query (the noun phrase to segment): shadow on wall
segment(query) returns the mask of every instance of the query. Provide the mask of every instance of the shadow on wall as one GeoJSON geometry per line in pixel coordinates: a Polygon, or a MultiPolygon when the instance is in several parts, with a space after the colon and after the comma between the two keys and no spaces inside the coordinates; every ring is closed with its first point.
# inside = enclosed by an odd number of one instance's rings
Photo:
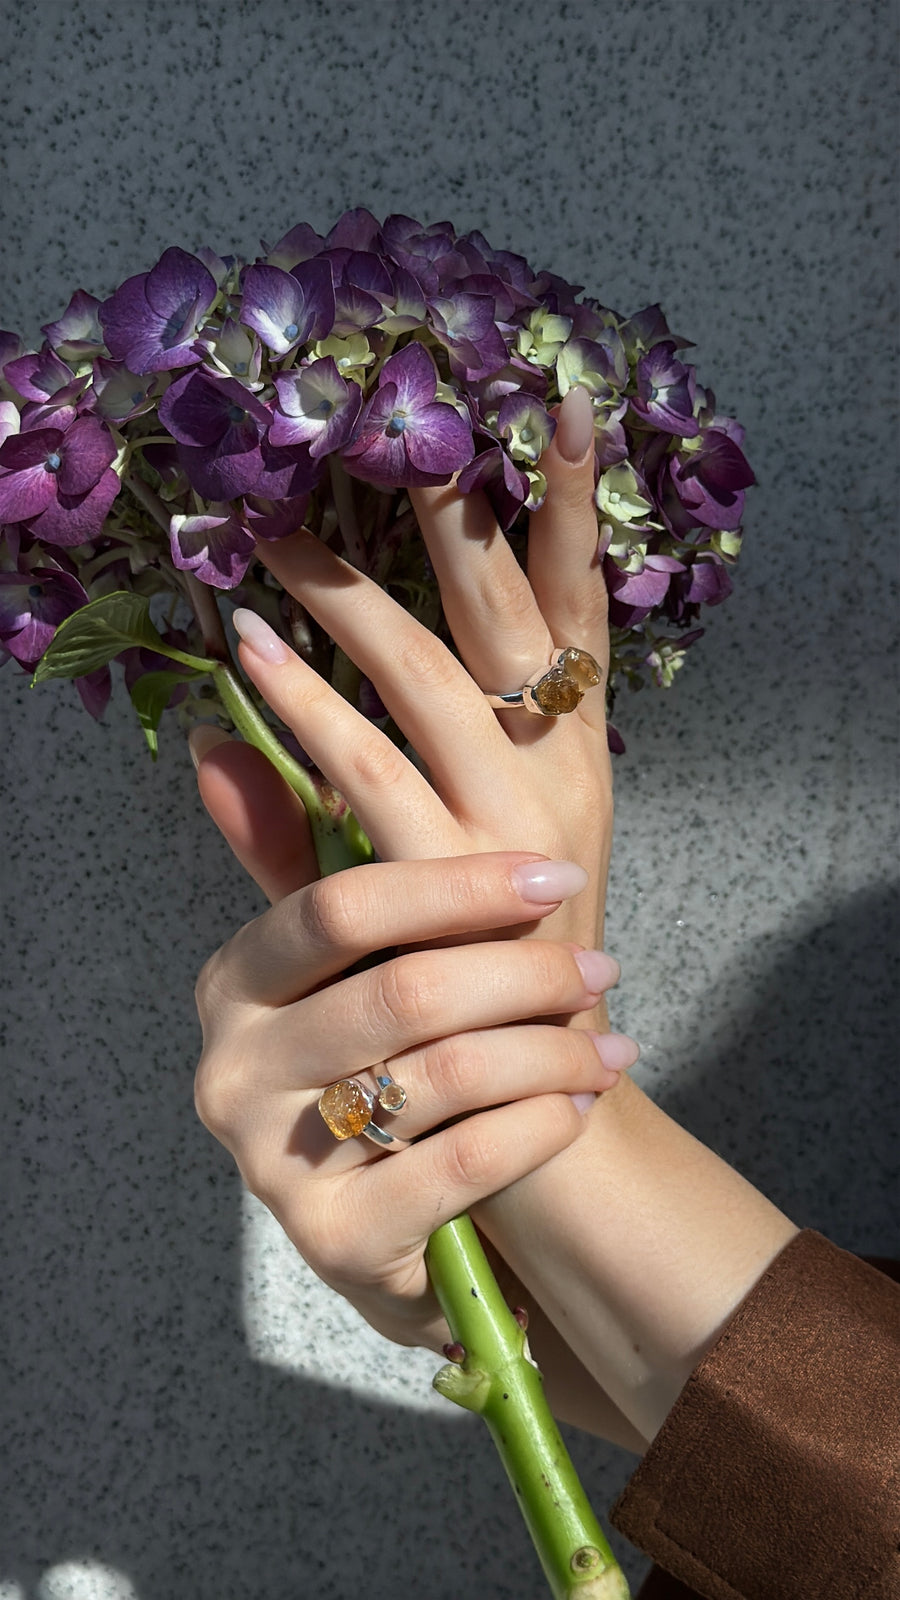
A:
{"type": "MultiPolygon", "coordinates": [[[[837,914],[777,940],[763,983],[755,986],[748,1005],[713,1037],[703,1038],[703,1050],[677,1075],[654,1088],[656,1102],[771,1197],[799,1225],[817,1227],[828,1216],[827,1231],[836,1243],[872,1254],[900,1256],[897,1198],[900,1175],[900,1067],[900,889],[892,885],[858,893],[837,914]]],[[[747,989],[746,971],[734,972],[735,994],[747,989]]]]}

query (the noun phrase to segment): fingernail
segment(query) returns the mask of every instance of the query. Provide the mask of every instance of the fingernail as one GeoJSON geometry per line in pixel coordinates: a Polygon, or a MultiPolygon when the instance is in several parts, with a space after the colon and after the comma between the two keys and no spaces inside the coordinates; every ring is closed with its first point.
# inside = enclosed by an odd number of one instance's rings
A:
{"type": "Polygon", "coordinates": [[[200,762],[210,750],[224,742],[233,742],[228,734],[213,724],[198,724],[191,729],[188,735],[189,750],[195,769],[199,767],[200,762]]]}
{"type": "Polygon", "coordinates": [[[574,958],[581,972],[589,992],[599,994],[614,986],[618,981],[621,972],[618,963],[604,952],[598,951],[586,950],[578,953],[574,958]]]}
{"type": "Polygon", "coordinates": [[[577,385],[569,389],[562,401],[557,417],[557,426],[555,438],[559,452],[567,462],[574,465],[581,462],[594,437],[593,412],[590,397],[586,389],[577,385]]]}
{"type": "Polygon", "coordinates": [[[596,1101],[597,1097],[593,1092],[583,1092],[571,1094],[570,1098],[578,1111],[583,1115],[587,1113],[596,1101]]]}
{"type": "Polygon", "coordinates": [[[533,903],[544,905],[554,904],[575,895],[583,890],[589,881],[587,872],[578,864],[568,861],[540,861],[520,864],[514,867],[511,875],[515,888],[522,898],[533,903]]]}
{"type": "Polygon", "coordinates": [[[291,651],[264,619],[251,610],[239,608],[233,612],[232,620],[238,635],[251,651],[264,660],[273,664],[281,664],[288,660],[291,651]]]}
{"type": "Polygon", "coordinates": [[[590,1037],[604,1066],[610,1071],[619,1072],[631,1067],[640,1058],[640,1046],[628,1036],[623,1034],[590,1032],[590,1037]]]}

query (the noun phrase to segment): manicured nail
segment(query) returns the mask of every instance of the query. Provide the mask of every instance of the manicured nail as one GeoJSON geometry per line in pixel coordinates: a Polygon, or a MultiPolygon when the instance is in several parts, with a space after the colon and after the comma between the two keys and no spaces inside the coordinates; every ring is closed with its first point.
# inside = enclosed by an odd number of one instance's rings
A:
{"type": "Polygon", "coordinates": [[[621,972],[618,963],[604,952],[598,951],[586,950],[578,953],[574,958],[581,972],[589,992],[599,994],[614,986],[618,981],[621,972]]]}
{"type": "Polygon", "coordinates": [[[610,1071],[621,1072],[632,1066],[640,1058],[640,1048],[636,1041],[623,1034],[590,1032],[589,1035],[604,1066],[610,1071]]]}
{"type": "Polygon", "coordinates": [[[567,462],[574,465],[581,462],[593,440],[594,432],[592,405],[587,390],[577,385],[569,389],[562,401],[557,417],[555,439],[559,452],[567,462]]]}
{"type": "Polygon", "coordinates": [[[597,1097],[593,1092],[583,1092],[571,1094],[570,1098],[578,1111],[583,1115],[587,1113],[596,1101],[597,1097]]]}
{"type": "Polygon", "coordinates": [[[188,736],[189,751],[196,770],[204,757],[210,750],[224,742],[233,742],[225,731],[212,724],[198,724],[191,729],[188,736]]]}
{"type": "Polygon", "coordinates": [[[251,610],[239,608],[233,612],[232,620],[238,635],[251,651],[267,662],[274,664],[281,664],[288,660],[290,652],[287,646],[263,618],[251,610]]]}
{"type": "Polygon", "coordinates": [[[511,875],[515,888],[524,900],[543,905],[555,904],[581,892],[589,881],[587,872],[577,863],[566,861],[539,861],[515,865],[511,875]]]}

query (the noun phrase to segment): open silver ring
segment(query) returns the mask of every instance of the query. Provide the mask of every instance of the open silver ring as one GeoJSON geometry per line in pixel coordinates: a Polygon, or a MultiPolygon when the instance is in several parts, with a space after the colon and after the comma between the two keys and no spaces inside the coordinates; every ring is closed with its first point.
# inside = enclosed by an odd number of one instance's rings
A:
{"type": "Polygon", "coordinates": [[[554,651],[548,667],[543,667],[531,677],[521,689],[505,694],[486,693],[485,698],[493,709],[523,709],[535,714],[554,717],[572,712],[578,707],[587,689],[600,685],[603,677],[602,669],[592,655],[576,647],[569,646],[554,651]]]}
{"type": "Polygon", "coordinates": [[[376,1096],[365,1086],[353,1078],[341,1079],[326,1087],[319,1096],[317,1107],[322,1118],[332,1135],[339,1141],[363,1135],[383,1150],[395,1152],[408,1148],[410,1141],[401,1139],[373,1121],[377,1106],[393,1114],[402,1110],[406,1102],[406,1091],[383,1070],[375,1076],[380,1090],[376,1096]]]}

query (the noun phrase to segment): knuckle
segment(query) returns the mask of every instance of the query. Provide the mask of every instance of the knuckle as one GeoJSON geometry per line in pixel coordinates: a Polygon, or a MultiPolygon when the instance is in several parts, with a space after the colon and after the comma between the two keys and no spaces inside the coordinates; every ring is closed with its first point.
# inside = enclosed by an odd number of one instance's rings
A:
{"type": "Polygon", "coordinates": [[[228,1069],[219,1054],[212,1050],[204,1049],[196,1070],[194,1084],[194,1101],[197,1115],[206,1128],[222,1143],[229,1146],[235,1124],[239,1096],[235,1073],[228,1069]]]}
{"type": "Polygon", "coordinates": [[[349,872],[318,880],[308,889],[302,900],[302,917],[306,931],[317,946],[340,950],[356,944],[360,925],[359,895],[349,872]]]}
{"type": "Polygon", "coordinates": [[[446,1177],[452,1191],[479,1196],[490,1191],[495,1184],[498,1156],[497,1142],[487,1131],[489,1124],[486,1118],[475,1122],[464,1122],[448,1132],[443,1153],[443,1161],[446,1177]]]}
{"type": "Polygon", "coordinates": [[[432,634],[424,630],[416,630],[397,640],[394,652],[397,671],[409,681],[429,688],[448,689],[459,679],[459,670],[457,662],[432,634]]]}
{"type": "Polygon", "coordinates": [[[379,1003],[389,1022],[403,1036],[412,1030],[430,1029],[440,1016],[441,988],[434,965],[426,955],[409,954],[389,962],[379,969],[377,977],[379,1003]]]}
{"type": "Polygon", "coordinates": [[[423,1064],[428,1083],[435,1098],[448,1115],[453,1111],[470,1108],[485,1077],[485,1050],[469,1035],[456,1034],[447,1036],[430,1044],[424,1054],[423,1064]]]}
{"type": "Polygon", "coordinates": [[[383,791],[393,788],[402,782],[408,772],[408,763],[397,747],[386,736],[373,739],[364,736],[348,753],[348,760],[354,776],[367,789],[383,791]]]}

